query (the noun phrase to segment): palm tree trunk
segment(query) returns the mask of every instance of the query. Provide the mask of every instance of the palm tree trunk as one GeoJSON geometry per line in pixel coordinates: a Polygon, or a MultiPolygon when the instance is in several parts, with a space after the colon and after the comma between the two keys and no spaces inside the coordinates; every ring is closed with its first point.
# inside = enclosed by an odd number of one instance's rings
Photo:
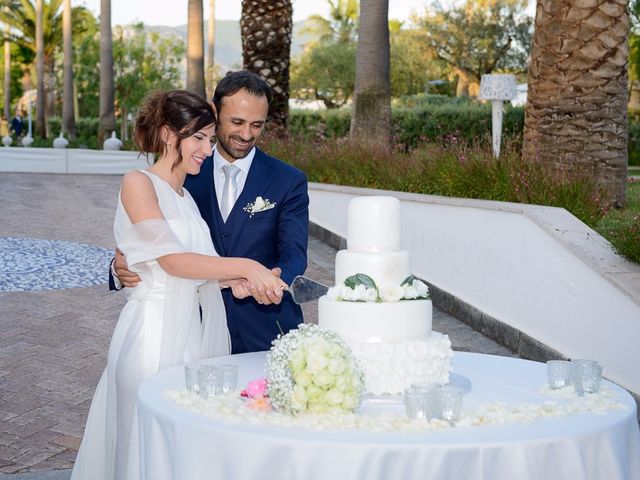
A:
{"type": "Polygon", "coordinates": [[[72,61],[72,34],[71,23],[72,19],[71,4],[71,0],[64,0],[63,21],[63,121],[63,130],[67,135],[70,140],[75,140],[76,136],[74,110],[73,74],[72,61]]]}
{"type": "Polygon", "coordinates": [[[205,86],[204,63],[204,48],[203,25],[203,4],[202,0],[188,0],[187,53],[187,89],[205,98],[206,98],[205,86]]]}
{"type": "Polygon", "coordinates": [[[353,107],[350,131],[351,139],[360,141],[365,140],[389,148],[391,135],[390,74],[390,49],[388,19],[388,0],[362,0],[360,6],[360,22],[356,54],[356,72],[353,107]]]}
{"type": "Polygon", "coordinates": [[[11,95],[11,56],[10,43],[8,38],[9,34],[9,25],[5,24],[4,51],[4,118],[9,122],[11,118],[11,111],[10,107],[11,95]]]}
{"type": "Polygon", "coordinates": [[[99,136],[98,141],[101,146],[105,139],[116,127],[114,105],[114,82],[113,59],[111,19],[111,5],[110,0],[101,0],[100,25],[100,90],[99,113],[100,117],[99,136]]]}
{"type": "Polygon", "coordinates": [[[523,158],[541,162],[562,173],[572,173],[578,169],[593,176],[606,195],[606,199],[611,205],[620,206],[625,203],[625,185],[628,159],[627,146],[628,51],[629,15],[626,0],[606,0],[597,4],[575,0],[538,0],[528,79],[528,99],[525,112],[523,158]]]}
{"type": "Polygon", "coordinates": [[[213,95],[215,87],[214,83],[215,81],[215,4],[216,4],[215,0],[209,0],[209,6],[210,12],[208,24],[208,44],[207,67],[207,84],[209,93],[208,97],[211,98],[213,95]]]}
{"type": "Polygon", "coordinates": [[[273,91],[273,99],[270,105],[269,116],[273,127],[287,129],[288,120],[290,51],[293,22],[292,17],[293,10],[291,0],[242,0],[241,33],[243,52],[243,68],[259,75],[270,85],[273,91]]]}
{"type": "Polygon", "coordinates": [[[37,88],[36,111],[36,134],[42,138],[46,138],[46,119],[45,110],[46,102],[44,54],[43,19],[43,0],[36,0],[36,7],[35,11],[36,15],[36,66],[37,88]]]}

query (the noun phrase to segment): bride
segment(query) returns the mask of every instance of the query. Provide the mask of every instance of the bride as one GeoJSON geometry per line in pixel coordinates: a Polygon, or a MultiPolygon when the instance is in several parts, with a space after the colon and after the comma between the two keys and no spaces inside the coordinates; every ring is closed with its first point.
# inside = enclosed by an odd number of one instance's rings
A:
{"type": "Polygon", "coordinates": [[[211,138],[215,132],[215,113],[211,104],[192,92],[176,90],[152,94],[143,101],[135,124],[134,137],[140,151],[154,154],[157,160],[149,169],[127,173],[123,179],[114,224],[114,233],[117,246],[124,254],[129,265],[143,280],[137,286],[126,291],[128,297],[115,328],[109,349],[107,364],[95,392],[82,441],[71,476],[72,480],[123,480],[140,478],[136,392],[143,380],[161,369],[198,359],[231,353],[224,306],[218,281],[237,288],[239,292],[253,292],[256,297],[278,300],[286,286],[273,272],[253,260],[241,258],[220,258],[214,249],[208,228],[190,194],[182,187],[187,174],[197,174],[206,158],[211,155],[211,138]]]}

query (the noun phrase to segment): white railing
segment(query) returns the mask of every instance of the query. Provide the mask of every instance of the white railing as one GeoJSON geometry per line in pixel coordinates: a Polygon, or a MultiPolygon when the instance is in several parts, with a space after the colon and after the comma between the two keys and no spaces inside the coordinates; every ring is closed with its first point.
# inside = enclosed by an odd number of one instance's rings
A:
{"type": "Polygon", "coordinates": [[[149,167],[147,161],[143,156],[138,157],[138,152],[78,149],[34,148],[12,147],[0,147],[0,172],[68,173],[97,174],[122,174],[130,170],[149,167]]]}
{"type": "Polygon", "coordinates": [[[640,393],[640,278],[640,266],[626,261],[614,253],[607,241],[564,209],[488,201],[452,198],[315,184],[310,184],[310,217],[315,224],[346,238],[346,218],[348,201],[355,196],[390,194],[402,200],[402,248],[411,252],[414,273],[483,312],[539,341],[569,358],[585,357],[600,360],[608,378],[636,393],[640,393]]]}

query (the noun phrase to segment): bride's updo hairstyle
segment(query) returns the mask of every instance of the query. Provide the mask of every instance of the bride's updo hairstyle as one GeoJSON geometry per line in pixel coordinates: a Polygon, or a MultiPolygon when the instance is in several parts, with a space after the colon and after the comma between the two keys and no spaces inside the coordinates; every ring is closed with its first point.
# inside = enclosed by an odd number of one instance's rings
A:
{"type": "Polygon", "coordinates": [[[156,92],[149,95],[143,100],[138,112],[134,127],[133,137],[140,153],[144,155],[153,154],[156,161],[158,156],[166,153],[168,148],[173,148],[177,150],[178,157],[173,167],[177,166],[182,160],[180,148],[182,140],[215,123],[216,119],[212,104],[196,94],[186,90],[173,90],[164,92],[156,92]],[[177,136],[176,145],[167,145],[163,139],[162,129],[165,126],[177,136]]]}

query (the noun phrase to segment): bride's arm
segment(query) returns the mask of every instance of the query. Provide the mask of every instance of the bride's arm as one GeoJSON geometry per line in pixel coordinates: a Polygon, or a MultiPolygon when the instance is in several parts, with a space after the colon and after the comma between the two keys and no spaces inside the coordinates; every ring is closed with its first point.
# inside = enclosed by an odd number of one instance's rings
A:
{"type": "MultiPolygon", "coordinates": [[[[282,297],[282,292],[286,285],[268,269],[256,261],[245,258],[214,257],[195,253],[177,253],[163,256],[156,259],[161,266],[169,275],[195,279],[207,279],[224,280],[244,278],[255,288],[253,292],[257,299],[263,303],[277,301],[282,297]]],[[[164,220],[151,180],[143,173],[136,171],[127,174],[123,179],[121,194],[122,203],[132,223],[136,224],[145,220],[164,220]]]]}

